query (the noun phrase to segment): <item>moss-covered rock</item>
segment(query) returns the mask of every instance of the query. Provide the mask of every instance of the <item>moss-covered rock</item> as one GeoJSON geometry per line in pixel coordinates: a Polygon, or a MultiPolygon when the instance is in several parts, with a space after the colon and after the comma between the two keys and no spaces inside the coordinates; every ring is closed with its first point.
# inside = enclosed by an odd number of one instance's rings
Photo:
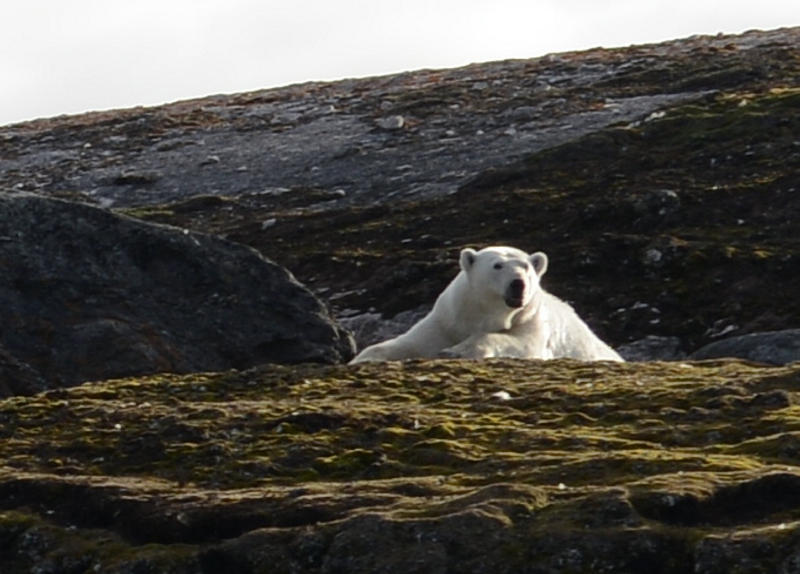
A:
{"type": "Polygon", "coordinates": [[[800,366],[766,367],[740,362],[590,364],[562,361],[415,362],[357,366],[269,366],[247,371],[116,380],[1,401],[0,535],[5,571],[20,572],[47,564],[68,571],[120,572],[141,563],[146,571],[341,572],[410,571],[531,572],[712,572],[743,554],[756,565],[778,568],[793,560],[800,509],[800,470],[798,458],[800,366]],[[768,557],[722,542],[732,536],[771,550],[768,557]]]}

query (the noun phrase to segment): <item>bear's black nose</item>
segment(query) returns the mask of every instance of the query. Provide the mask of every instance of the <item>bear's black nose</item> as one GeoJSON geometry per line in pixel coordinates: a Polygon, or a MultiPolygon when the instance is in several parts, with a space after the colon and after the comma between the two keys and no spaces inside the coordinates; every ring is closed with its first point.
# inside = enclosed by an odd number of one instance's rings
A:
{"type": "Polygon", "coordinates": [[[525,282],[520,279],[514,279],[509,285],[509,293],[513,296],[521,298],[524,292],[525,288],[525,282]]]}
{"type": "Polygon", "coordinates": [[[520,279],[514,279],[509,284],[505,294],[505,302],[509,307],[516,308],[522,307],[524,303],[525,282],[520,279]]]}

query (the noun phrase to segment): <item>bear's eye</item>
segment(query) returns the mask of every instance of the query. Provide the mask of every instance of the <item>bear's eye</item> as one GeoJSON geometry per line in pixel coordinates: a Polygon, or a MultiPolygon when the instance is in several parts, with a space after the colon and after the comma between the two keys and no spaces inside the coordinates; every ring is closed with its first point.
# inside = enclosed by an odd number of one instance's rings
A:
{"type": "Polygon", "coordinates": [[[495,270],[499,270],[503,268],[503,264],[499,262],[496,262],[493,267],[495,270]]]}

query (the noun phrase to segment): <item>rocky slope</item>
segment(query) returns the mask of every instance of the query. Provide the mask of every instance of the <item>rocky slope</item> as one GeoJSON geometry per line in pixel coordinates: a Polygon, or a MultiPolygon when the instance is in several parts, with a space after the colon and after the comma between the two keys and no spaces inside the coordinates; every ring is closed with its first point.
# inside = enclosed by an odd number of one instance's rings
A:
{"type": "Polygon", "coordinates": [[[572,303],[606,339],[618,346],[652,335],[677,338],[678,354],[691,352],[721,336],[797,327],[800,282],[796,233],[800,119],[798,28],[728,37],[698,37],[665,44],[567,54],[370,79],[301,86],[180,103],[159,108],[54,119],[5,128],[0,135],[0,185],[125,207],[134,215],[222,235],[253,246],[287,268],[329,302],[339,317],[376,311],[385,319],[429,305],[454,273],[460,247],[502,243],[549,252],[552,264],[545,286],[572,303]]]}
{"type": "MultiPolygon", "coordinates": [[[[798,461],[798,364],[771,367],[738,361],[607,364],[437,361],[375,366],[270,365],[220,372],[155,375],[104,381],[0,401],[0,570],[7,572],[353,572],[703,573],[800,571],[800,469],[798,461]]],[[[733,335],[782,330],[742,344],[750,351],[761,346],[789,361],[796,356],[800,267],[798,238],[800,141],[800,27],[547,57],[209,98],[161,107],[45,120],[0,129],[0,187],[83,201],[143,219],[206,232],[247,244],[291,270],[351,325],[402,323],[426,308],[454,273],[459,248],[504,242],[551,255],[545,287],[571,301],[604,338],[618,346],[634,342],[655,356],[679,356],[733,335]]],[[[43,375],[6,348],[0,348],[0,382],[13,392],[47,389],[58,369],[43,375]]]]}

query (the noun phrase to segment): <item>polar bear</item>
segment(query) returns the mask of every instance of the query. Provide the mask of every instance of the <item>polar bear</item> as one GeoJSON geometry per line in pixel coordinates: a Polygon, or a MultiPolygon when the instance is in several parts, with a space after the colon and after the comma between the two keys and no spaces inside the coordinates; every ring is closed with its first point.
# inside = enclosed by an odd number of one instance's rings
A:
{"type": "Polygon", "coordinates": [[[468,248],[460,252],[460,272],[438,297],[431,312],[401,336],[364,348],[351,362],[384,361],[415,358],[452,357],[470,358],[509,357],[540,359],[567,357],[584,360],[624,361],[615,351],[597,337],[568,304],[541,288],[540,279],[548,268],[547,254],[540,252],[529,254],[516,248],[504,246],[491,246],[478,251],[468,248]]]}

